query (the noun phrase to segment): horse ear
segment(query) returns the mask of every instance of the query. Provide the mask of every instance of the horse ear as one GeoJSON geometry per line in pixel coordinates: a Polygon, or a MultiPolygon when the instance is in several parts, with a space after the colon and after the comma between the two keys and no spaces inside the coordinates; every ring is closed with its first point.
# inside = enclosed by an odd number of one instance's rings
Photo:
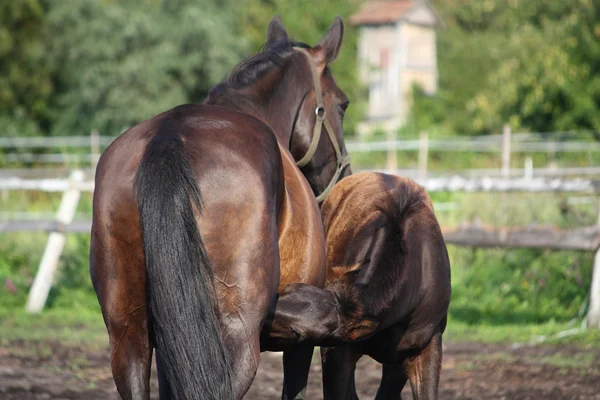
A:
{"type": "Polygon", "coordinates": [[[340,17],[337,15],[334,21],[328,30],[315,47],[319,48],[319,52],[321,56],[321,61],[324,61],[326,64],[334,61],[337,56],[342,45],[344,29],[343,23],[340,17]]]}
{"type": "Polygon", "coordinates": [[[287,32],[285,28],[282,23],[280,16],[279,15],[273,17],[268,27],[267,38],[267,46],[268,46],[277,41],[284,40],[288,38],[287,32]]]}

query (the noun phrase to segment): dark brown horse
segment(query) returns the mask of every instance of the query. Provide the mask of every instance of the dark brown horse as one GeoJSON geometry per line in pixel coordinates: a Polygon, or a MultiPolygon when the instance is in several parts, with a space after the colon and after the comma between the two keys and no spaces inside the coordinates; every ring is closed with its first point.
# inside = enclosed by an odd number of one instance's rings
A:
{"type": "MultiPolygon", "coordinates": [[[[270,24],[266,49],[240,64],[226,81],[216,87],[203,105],[182,105],[149,119],[126,131],[102,154],[96,174],[90,256],[90,272],[110,338],[111,364],[117,388],[123,399],[148,399],[152,351],[156,347],[161,398],[194,399],[240,399],[248,389],[258,367],[261,329],[280,288],[297,281],[323,287],[325,280],[325,254],[323,229],[315,194],[319,194],[349,172],[342,130],[343,112],[349,101],[337,87],[327,66],[337,55],[342,42],[343,26],[339,17],[315,48],[290,40],[277,17],[270,24]]],[[[288,364],[311,362],[305,353],[289,352],[288,364]]],[[[295,380],[284,388],[284,397],[295,397],[299,384],[295,380]]]]}
{"type": "Polygon", "coordinates": [[[360,173],[343,179],[332,190],[322,206],[322,211],[327,243],[327,290],[301,284],[289,286],[279,300],[272,326],[273,335],[293,343],[307,343],[326,346],[345,345],[338,347],[322,348],[324,398],[329,399],[357,399],[353,373],[358,359],[365,353],[383,364],[383,375],[376,399],[401,399],[401,390],[409,378],[415,399],[436,399],[442,358],[442,334],[445,328],[450,295],[450,266],[444,240],[429,197],[424,189],[409,179],[378,173],[360,173]]]}

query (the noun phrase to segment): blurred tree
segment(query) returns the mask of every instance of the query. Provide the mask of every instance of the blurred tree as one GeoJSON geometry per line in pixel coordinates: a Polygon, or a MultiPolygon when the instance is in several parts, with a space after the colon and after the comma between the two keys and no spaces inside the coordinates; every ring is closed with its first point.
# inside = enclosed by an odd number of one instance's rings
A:
{"type": "Polygon", "coordinates": [[[42,36],[43,23],[45,15],[45,10],[40,0],[11,0],[0,3],[0,135],[5,136],[30,135],[39,134],[41,130],[47,128],[48,118],[48,99],[52,92],[51,72],[45,62],[44,56],[45,52],[42,36]]]}
{"type": "MultiPolygon", "coordinates": [[[[506,56],[489,77],[486,87],[466,104],[473,116],[473,128],[477,130],[497,129],[503,122],[509,122],[513,127],[536,131],[587,129],[600,129],[600,61],[600,26],[597,22],[600,6],[590,1],[578,1],[562,13],[551,14],[536,25],[526,22],[505,40],[506,56]]],[[[532,21],[538,21],[539,15],[532,21]]]]}
{"type": "MultiPolygon", "coordinates": [[[[445,116],[444,120],[429,122],[433,125],[440,124],[459,134],[472,134],[498,132],[507,121],[516,129],[538,131],[600,129],[600,25],[597,21],[600,14],[600,3],[590,0],[578,0],[574,2],[551,2],[544,0],[439,0],[433,2],[448,26],[438,35],[440,90],[435,99],[415,99],[415,104],[421,101],[435,102],[445,116]]],[[[413,112],[418,114],[424,108],[416,106],[413,112]]],[[[424,120],[416,114],[412,119],[424,120]]]]}
{"type": "Polygon", "coordinates": [[[53,134],[84,134],[95,128],[103,134],[117,135],[125,128],[181,103],[201,101],[211,86],[224,77],[232,66],[239,60],[243,41],[237,35],[235,15],[229,11],[234,5],[234,0],[137,0],[125,2],[106,0],[82,0],[75,2],[53,2],[48,15],[48,34],[51,38],[49,55],[52,63],[59,72],[56,80],[58,93],[53,110],[53,134]]]}

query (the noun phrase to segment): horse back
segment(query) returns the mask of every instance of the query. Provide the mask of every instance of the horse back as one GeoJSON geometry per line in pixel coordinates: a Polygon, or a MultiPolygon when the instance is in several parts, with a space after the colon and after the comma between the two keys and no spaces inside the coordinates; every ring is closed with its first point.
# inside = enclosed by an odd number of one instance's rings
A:
{"type": "Polygon", "coordinates": [[[216,106],[187,104],[179,106],[160,114],[129,129],[116,139],[103,153],[99,161],[96,174],[96,189],[95,196],[100,207],[98,213],[115,212],[105,208],[117,208],[114,199],[122,199],[118,207],[137,206],[133,194],[134,178],[147,145],[160,131],[167,141],[173,136],[178,137],[183,141],[185,149],[189,154],[194,172],[200,186],[208,186],[203,192],[203,200],[213,197],[223,197],[219,194],[220,186],[228,185],[237,186],[241,192],[246,189],[263,198],[265,202],[273,203],[275,207],[280,207],[283,199],[283,177],[278,144],[269,127],[255,118],[248,115],[216,106]],[[119,196],[111,196],[116,192],[119,196]],[[104,197],[111,201],[103,201],[104,197]],[[171,132],[172,136],[164,134],[171,132]]]}

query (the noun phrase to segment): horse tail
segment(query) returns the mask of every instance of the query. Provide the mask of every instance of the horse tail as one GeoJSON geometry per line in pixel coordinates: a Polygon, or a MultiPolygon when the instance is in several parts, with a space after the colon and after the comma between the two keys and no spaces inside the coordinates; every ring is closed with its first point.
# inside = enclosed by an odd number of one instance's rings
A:
{"type": "Polygon", "coordinates": [[[136,174],[135,180],[144,250],[150,311],[157,349],[161,352],[166,376],[176,399],[233,399],[233,393],[228,353],[221,336],[218,317],[215,312],[213,274],[195,219],[195,211],[200,214],[201,208],[200,191],[193,174],[191,159],[177,130],[164,124],[148,143],[136,174]]]}

